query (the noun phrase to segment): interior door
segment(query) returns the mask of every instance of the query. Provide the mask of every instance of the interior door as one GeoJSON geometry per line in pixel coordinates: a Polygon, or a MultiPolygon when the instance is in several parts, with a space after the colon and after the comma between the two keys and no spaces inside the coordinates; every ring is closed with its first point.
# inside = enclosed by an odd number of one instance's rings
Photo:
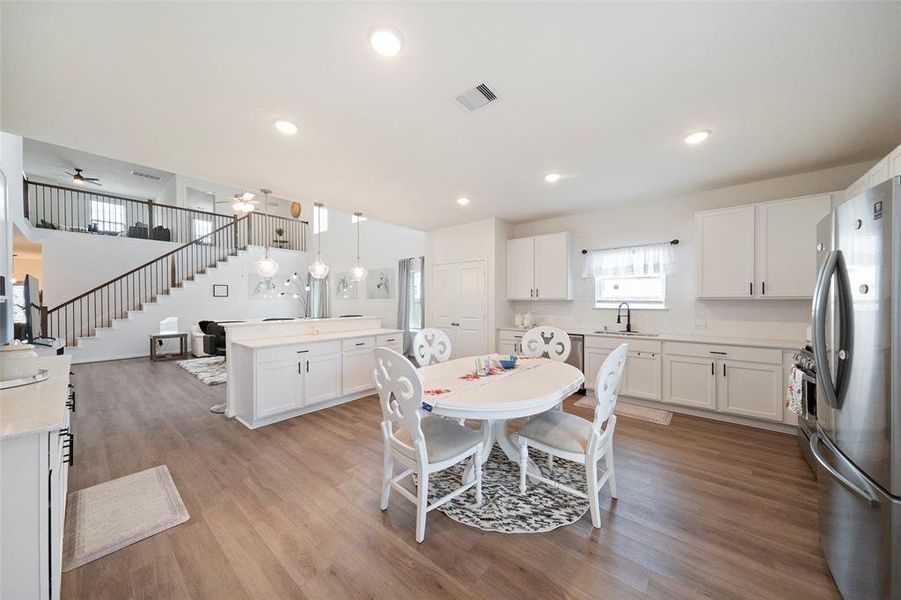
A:
{"type": "Polygon", "coordinates": [[[512,239],[507,241],[507,255],[506,259],[507,279],[507,300],[527,300],[534,297],[534,238],[528,238],[512,239]]]}
{"type": "Polygon", "coordinates": [[[457,299],[459,295],[459,267],[455,264],[433,265],[431,279],[432,283],[431,290],[427,290],[426,297],[431,303],[431,327],[439,329],[446,333],[451,341],[453,353],[456,349],[457,326],[453,324],[456,323],[457,299]]]}
{"type": "Polygon", "coordinates": [[[755,221],[755,206],[747,206],[700,213],[696,214],[696,225],[698,245],[698,296],[710,298],[723,297],[753,297],[757,291],[754,287],[755,221]]]}
{"type": "Polygon", "coordinates": [[[807,298],[812,297],[816,276],[816,251],[817,223],[831,212],[831,198],[829,194],[764,204],[757,208],[758,234],[756,270],[760,297],[807,298]]]}
{"type": "Polygon", "coordinates": [[[569,298],[569,280],[567,235],[563,233],[550,234],[534,237],[535,255],[535,297],[539,299],[552,300],[569,298]]]}
{"type": "Polygon", "coordinates": [[[452,354],[453,357],[481,355],[487,353],[487,340],[485,326],[485,319],[487,304],[485,264],[481,261],[458,263],[458,296],[456,302],[457,309],[455,318],[457,332],[452,354]]]}

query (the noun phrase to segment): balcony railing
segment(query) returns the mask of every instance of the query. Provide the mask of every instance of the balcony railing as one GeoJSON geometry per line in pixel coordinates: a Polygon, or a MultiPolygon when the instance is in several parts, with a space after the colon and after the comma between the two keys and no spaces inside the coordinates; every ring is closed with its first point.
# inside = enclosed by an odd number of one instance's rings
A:
{"type": "MultiPolygon", "coordinates": [[[[138,200],[82,189],[64,187],[24,180],[26,218],[36,227],[92,234],[175,242],[184,244],[198,239],[235,221],[235,216],[163,204],[147,200],[138,200]]],[[[254,213],[249,213],[244,234],[248,244],[302,251],[306,250],[306,222],[287,218],[254,213]]]]}

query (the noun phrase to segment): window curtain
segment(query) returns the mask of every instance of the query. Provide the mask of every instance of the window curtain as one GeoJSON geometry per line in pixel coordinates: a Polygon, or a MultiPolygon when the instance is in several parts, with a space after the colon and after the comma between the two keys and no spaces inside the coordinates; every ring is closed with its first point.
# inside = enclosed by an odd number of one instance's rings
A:
{"type": "Polygon", "coordinates": [[[307,284],[309,288],[308,297],[308,301],[306,305],[306,316],[312,318],[327,318],[330,316],[329,299],[329,287],[328,276],[322,279],[313,278],[311,275],[307,275],[307,284]]]}
{"type": "Polygon", "coordinates": [[[398,316],[397,328],[403,331],[403,342],[404,354],[409,356],[412,351],[412,343],[415,332],[424,327],[424,303],[425,299],[424,284],[424,256],[398,260],[398,316]],[[419,273],[419,293],[417,298],[414,282],[416,273],[419,273]]]}
{"type": "Polygon", "coordinates": [[[665,274],[671,270],[673,258],[672,244],[666,243],[631,246],[590,251],[586,256],[583,271],[583,277],[597,279],[607,277],[657,276],[665,274]]]}

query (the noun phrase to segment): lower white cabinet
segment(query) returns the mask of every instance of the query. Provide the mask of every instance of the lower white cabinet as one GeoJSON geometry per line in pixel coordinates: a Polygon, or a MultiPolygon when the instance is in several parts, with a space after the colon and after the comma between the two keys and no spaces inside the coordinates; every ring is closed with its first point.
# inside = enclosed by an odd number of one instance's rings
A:
{"type": "Polygon", "coordinates": [[[663,360],[664,394],[663,401],[700,408],[711,409],[716,409],[716,396],[715,361],[705,357],[688,356],[666,353],[663,360]]]}
{"type": "Polygon", "coordinates": [[[522,343],[523,333],[519,331],[515,331],[501,330],[499,334],[498,354],[518,355],[522,353],[522,343]]]}
{"type": "Polygon", "coordinates": [[[374,366],[374,360],[373,349],[364,349],[347,351],[343,353],[343,393],[346,395],[367,390],[373,387],[372,378],[372,370],[374,366]]]}
{"type": "Polygon", "coordinates": [[[257,364],[256,393],[256,411],[257,418],[267,417],[299,408],[304,407],[304,393],[303,376],[304,362],[300,359],[290,359],[257,364]]]}
{"type": "Polygon", "coordinates": [[[339,352],[324,354],[311,354],[305,361],[305,366],[303,375],[304,405],[311,405],[337,398],[342,395],[342,356],[339,352]]]}
{"type": "Polygon", "coordinates": [[[663,371],[664,387],[663,401],[666,402],[749,417],[781,421],[783,417],[782,390],[783,380],[782,354],[780,350],[681,343],[666,344],[664,351],[663,371]]]}
{"type": "MultiPolygon", "coordinates": [[[[661,400],[661,363],[660,342],[645,340],[626,340],[629,348],[625,369],[620,384],[620,395],[644,399],[661,400]]],[[[584,352],[584,369],[587,389],[594,390],[596,377],[601,366],[610,353],[625,341],[618,338],[588,338],[584,352]]]]}

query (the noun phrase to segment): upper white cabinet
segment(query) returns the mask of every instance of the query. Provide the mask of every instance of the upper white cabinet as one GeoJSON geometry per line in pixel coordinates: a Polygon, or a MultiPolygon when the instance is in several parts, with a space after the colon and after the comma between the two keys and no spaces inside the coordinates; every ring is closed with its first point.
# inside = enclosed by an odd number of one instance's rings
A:
{"type": "Polygon", "coordinates": [[[816,229],[818,222],[831,211],[831,194],[822,194],[739,207],[700,212],[696,214],[696,232],[698,244],[697,296],[703,298],[811,298],[816,274],[816,229]]]}
{"type": "Polygon", "coordinates": [[[523,238],[507,240],[507,300],[568,300],[572,298],[569,258],[570,252],[570,237],[568,231],[523,238]]]}
{"type": "Polygon", "coordinates": [[[828,194],[760,204],[757,208],[756,279],[760,288],[754,291],[762,297],[787,298],[811,297],[816,275],[816,240],[817,224],[831,212],[831,198],[828,194]]]}
{"type": "Polygon", "coordinates": [[[844,195],[844,199],[848,199],[856,196],[867,189],[891,178],[892,177],[901,176],[901,146],[898,146],[884,158],[878,162],[845,190],[844,195]]]}
{"type": "Polygon", "coordinates": [[[698,246],[698,296],[722,298],[753,296],[754,260],[755,238],[754,234],[755,220],[755,210],[753,206],[740,207],[696,213],[696,223],[698,246]]]}

